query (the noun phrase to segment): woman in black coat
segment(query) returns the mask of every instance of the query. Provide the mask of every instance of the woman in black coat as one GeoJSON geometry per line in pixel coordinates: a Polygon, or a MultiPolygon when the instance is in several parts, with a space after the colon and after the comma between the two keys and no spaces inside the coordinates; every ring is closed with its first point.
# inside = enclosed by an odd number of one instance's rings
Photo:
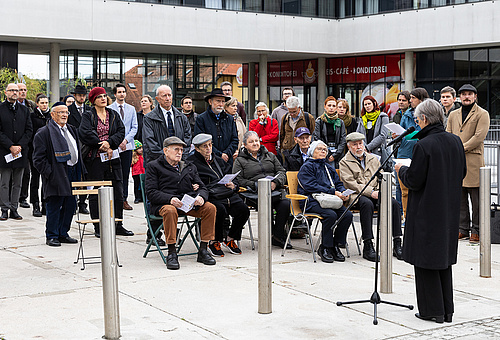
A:
{"type": "MultiPolygon", "coordinates": [[[[123,182],[121,164],[119,156],[113,159],[116,155],[118,147],[125,137],[125,128],[119,115],[117,112],[107,107],[107,96],[104,88],[100,87],[95,87],[89,94],[89,100],[93,105],[92,110],[84,112],[79,128],[80,140],[82,144],[82,155],[87,172],[87,180],[93,180],[97,181],[106,180],[111,180],[114,191],[114,202],[115,216],[118,220],[123,218],[123,182]],[[101,154],[107,156],[108,160],[103,162],[101,154]]],[[[98,219],[99,215],[98,200],[97,195],[90,195],[89,200],[90,214],[92,219],[98,219]]],[[[122,222],[116,222],[116,235],[132,236],[133,232],[127,230],[123,227],[122,222]]],[[[100,237],[99,223],[94,224],[96,237],[100,237]]]]}
{"type": "Polygon", "coordinates": [[[418,311],[416,318],[438,322],[451,322],[454,309],[451,265],[456,264],[457,256],[461,190],[462,181],[466,174],[465,152],[460,138],[443,130],[443,110],[438,102],[428,99],[418,106],[414,115],[422,130],[414,136],[419,139],[413,150],[413,157],[410,168],[397,163],[395,167],[401,181],[409,190],[409,194],[403,252],[404,260],[414,266],[418,311]]]}
{"type": "Polygon", "coordinates": [[[237,245],[236,241],[240,240],[243,227],[249,217],[250,213],[248,206],[244,203],[237,193],[239,188],[236,179],[224,185],[217,183],[227,174],[231,174],[231,166],[220,157],[216,155],[212,152],[212,136],[208,134],[199,134],[192,139],[195,146],[195,153],[187,159],[196,165],[200,178],[206,186],[209,192],[208,201],[216,206],[217,210],[215,225],[215,239],[209,243],[209,248],[213,256],[225,256],[221,245],[232,254],[241,254],[241,250],[237,245]],[[225,222],[230,214],[233,218],[226,240],[224,238],[224,230],[225,222]]]}
{"type": "MultiPolygon", "coordinates": [[[[244,134],[243,141],[244,147],[242,147],[233,165],[233,173],[239,173],[236,178],[240,186],[244,187],[249,189],[248,199],[254,204],[257,204],[257,180],[268,177],[273,177],[271,182],[272,198],[272,206],[276,211],[276,216],[274,220],[271,218],[273,224],[272,229],[272,244],[281,248],[285,247],[285,225],[290,214],[290,203],[288,199],[282,197],[280,189],[284,189],[286,182],[285,170],[278,159],[274,154],[268,151],[265,147],[260,145],[258,134],[254,131],[249,131],[244,134]]],[[[291,244],[287,244],[287,249],[292,249],[291,244]]]]}

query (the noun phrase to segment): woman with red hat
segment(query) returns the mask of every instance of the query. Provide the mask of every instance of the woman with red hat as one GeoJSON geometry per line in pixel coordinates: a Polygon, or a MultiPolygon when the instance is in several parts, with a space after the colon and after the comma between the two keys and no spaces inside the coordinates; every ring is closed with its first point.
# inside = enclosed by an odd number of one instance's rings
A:
{"type": "MultiPolygon", "coordinates": [[[[125,137],[125,128],[119,115],[116,111],[107,107],[107,95],[105,89],[101,87],[96,87],[89,92],[89,101],[93,106],[91,110],[84,112],[79,129],[80,139],[82,143],[82,155],[87,171],[87,180],[111,180],[114,194],[114,203],[115,215],[117,219],[123,219],[123,179],[120,159],[118,156],[118,147],[125,137]]],[[[90,195],[89,200],[90,213],[92,219],[99,219],[99,214],[97,195],[90,195]]],[[[122,222],[116,222],[116,235],[129,236],[135,235],[131,231],[127,230],[123,227],[122,222]]],[[[100,232],[99,225],[97,222],[94,226],[96,237],[100,237],[100,232]]]]}

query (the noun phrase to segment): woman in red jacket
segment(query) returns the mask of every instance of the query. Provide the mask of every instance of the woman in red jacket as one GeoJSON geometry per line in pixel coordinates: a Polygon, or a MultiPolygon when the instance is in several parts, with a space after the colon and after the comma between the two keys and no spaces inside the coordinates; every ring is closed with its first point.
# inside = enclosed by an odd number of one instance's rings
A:
{"type": "Polygon", "coordinates": [[[269,115],[269,110],[266,104],[260,101],[255,108],[256,109],[255,114],[257,118],[250,121],[249,124],[249,130],[254,131],[258,134],[261,144],[266,147],[268,151],[276,155],[277,154],[276,147],[276,143],[279,138],[279,128],[278,123],[276,119],[272,119],[269,115]]]}

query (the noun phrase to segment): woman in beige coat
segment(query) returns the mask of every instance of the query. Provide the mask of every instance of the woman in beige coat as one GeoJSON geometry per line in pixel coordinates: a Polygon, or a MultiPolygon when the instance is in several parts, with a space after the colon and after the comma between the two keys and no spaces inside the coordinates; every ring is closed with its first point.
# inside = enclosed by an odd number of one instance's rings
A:
{"type": "Polygon", "coordinates": [[[235,160],[238,155],[240,148],[241,150],[243,140],[243,136],[246,132],[246,128],[245,124],[240,116],[239,116],[237,111],[238,103],[237,99],[233,97],[231,97],[231,99],[225,102],[224,109],[226,112],[234,118],[237,129],[238,137],[239,142],[238,147],[233,155],[233,160],[234,158],[235,160]]]}

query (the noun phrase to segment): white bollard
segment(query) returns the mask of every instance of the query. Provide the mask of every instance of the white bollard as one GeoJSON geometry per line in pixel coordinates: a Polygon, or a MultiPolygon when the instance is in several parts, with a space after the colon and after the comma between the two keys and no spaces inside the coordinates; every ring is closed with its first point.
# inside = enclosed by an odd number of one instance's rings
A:
{"type": "Polygon", "coordinates": [[[268,179],[258,179],[258,234],[259,238],[258,253],[258,313],[263,314],[267,314],[272,313],[272,264],[271,241],[271,218],[272,214],[271,197],[271,181],[268,179]]]}
{"type": "Polygon", "coordinates": [[[379,209],[380,219],[380,270],[381,292],[384,293],[392,293],[392,174],[388,172],[382,172],[383,178],[380,190],[380,205],[379,209]]]}

